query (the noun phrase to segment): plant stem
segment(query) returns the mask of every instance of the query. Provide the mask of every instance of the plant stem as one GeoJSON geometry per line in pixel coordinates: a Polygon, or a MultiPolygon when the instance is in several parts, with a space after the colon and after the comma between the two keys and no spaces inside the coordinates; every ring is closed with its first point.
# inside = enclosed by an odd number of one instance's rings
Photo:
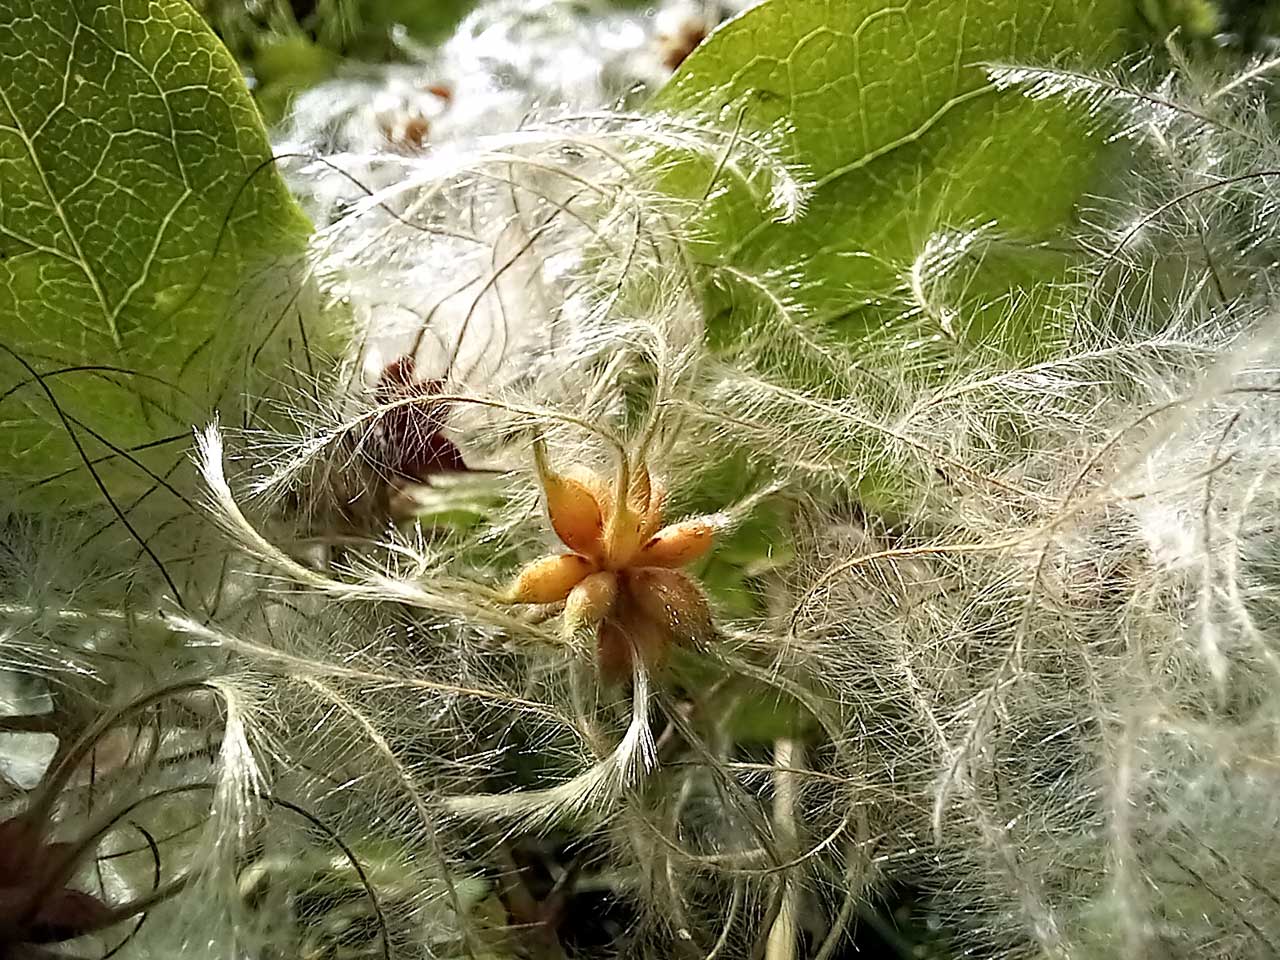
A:
{"type": "MultiPolygon", "coordinates": [[[[796,812],[799,788],[799,782],[796,771],[804,769],[804,746],[797,740],[783,736],[774,742],[774,761],[777,768],[774,773],[774,826],[780,852],[789,857],[797,846],[796,812]]],[[[784,873],[779,880],[784,886],[780,909],[771,927],[764,960],[797,960],[797,923],[799,908],[799,886],[788,880],[784,873]]]]}

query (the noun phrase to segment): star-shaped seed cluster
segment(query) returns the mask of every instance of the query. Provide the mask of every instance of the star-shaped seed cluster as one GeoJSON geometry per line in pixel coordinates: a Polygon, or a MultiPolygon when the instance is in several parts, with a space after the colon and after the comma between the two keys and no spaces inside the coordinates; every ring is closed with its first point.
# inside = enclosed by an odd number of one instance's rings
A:
{"type": "Polygon", "coordinates": [[[715,523],[710,517],[693,518],[663,527],[664,489],[653,481],[645,464],[621,462],[613,489],[599,474],[584,470],[572,476],[555,472],[548,464],[544,445],[536,443],[535,460],[553,530],[570,552],[545,557],[524,567],[507,592],[506,599],[511,603],[547,604],[565,601],[563,628],[567,640],[594,633],[598,665],[603,678],[617,683],[631,676],[635,656],[650,668],[663,665],[673,644],[690,645],[710,638],[713,628],[708,604],[698,584],[681,569],[707,552],[713,542],[715,523]]]}

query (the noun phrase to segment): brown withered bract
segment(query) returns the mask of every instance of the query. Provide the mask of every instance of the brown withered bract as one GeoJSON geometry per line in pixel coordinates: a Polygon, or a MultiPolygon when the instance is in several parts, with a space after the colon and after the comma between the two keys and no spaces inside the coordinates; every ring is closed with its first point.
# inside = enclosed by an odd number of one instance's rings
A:
{"type": "Polygon", "coordinates": [[[535,458],[551,524],[559,539],[571,552],[549,556],[531,563],[520,572],[506,594],[508,602],[545,604],[565,601],[563,629],[566,640],[594,632],[598,665],[603,678],[618,683],[631,675],[636,655],[649,667],[662,666],[672,644],[694,644],[708,639],[714,631],[710,611],[699,585],[680,568],[703,556],[713,543],[714,525],[709,518],[694,518],[663,527],[664,490],[653,482],[645,464],[621,472],[615,491],[598,475],[586,472],[574,478],[551,470],[541,443],[535,445],[535,458]]]}
{"type": "Polygon", "coordinates": [[[61,943],[102,929],[116,920],[113,909],[96,896],[70,888],[68,857],[74,855],[74,844],[50,842],[44,838],[42,829],[28,818],[20,816],[0,822],[0,957],[20,956],[16,949],[23,945],[61,943]]]}
{"type": "Polygon", "coordinates": [[[392,407],[378,417],[364,446],[364,455],[373,466],[385,472],[388,476],[415,483],[428,483],[433,475],[454,472],[464,472],[468,469],[459,448],[440,432],[446,427],[449,413],[448,404],[426,402],[444,392],[445,381],[438,379],[416,379],[416,362],[412,356],[403,356],[385,367],[375,387],[374,400],[380,406],[389,406],[405,400],[424,401],[392,407]]]}
{"type": "Polygon", "coordinates": [[[415,504],[407,487],[429,484],[439,476],[471,472],[458,445],[443,434],[451,412],[448,402],[434,399],[445,391],[445,380],[417,378],[415,358],[406,355],[386,364],[372,388],[372,399],[378,408],[344,439],[295,505],[311,536],[369,536],[381,532],[388,524],[411,518],[415,504]]]}

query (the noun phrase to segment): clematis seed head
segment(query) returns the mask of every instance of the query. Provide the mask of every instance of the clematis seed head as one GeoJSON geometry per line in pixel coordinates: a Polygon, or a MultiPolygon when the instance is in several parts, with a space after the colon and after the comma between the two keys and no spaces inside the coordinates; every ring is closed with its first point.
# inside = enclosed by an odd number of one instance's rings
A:
{"type": "Polygon", "coordinates": [[[582,480],[551,469],[543,443],[534,444],[535,463],[553,529],[563,544],[575,552],[543,558],[525,567],[505,595],[511,603],[549,603],[566,600],[561,629],[563,640],[575,645],[594,632],[599,673],[607,682],[626,682],[638,662],[657,669],[666,661],[671,645],[702,643],[714,633],[709,604],[695,581],[677,568],[704,556],[713,542],[716,518],[695,518],[662,527],[665,488],[654,480],[642,459],[620,461],[612,490],[599,475],[589,474],[582,480]]]}

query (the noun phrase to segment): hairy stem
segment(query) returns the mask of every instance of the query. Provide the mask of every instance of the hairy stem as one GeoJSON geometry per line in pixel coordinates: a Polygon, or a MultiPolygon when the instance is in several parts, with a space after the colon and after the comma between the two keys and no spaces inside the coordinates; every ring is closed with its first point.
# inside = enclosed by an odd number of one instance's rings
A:
{"type": "MultiPolygon", "coordinates": [[[[796,821],[799,792],[799,778],[796,771],[804,769],[804,746],[797,739],[784,737],[776,740],[774,746],[774,759],[776,767],[773,777],[775,791],[773,816],[775,833],[780,852],[785,856],[792,856],[796,850],[798,837],[796,821]]],[[[799,887],[784,874],[779,874],[779,882],[784,886],[780,908],[770,930],[764,960],[797,960],[797,922],[799,910],[799,887]]]]}

